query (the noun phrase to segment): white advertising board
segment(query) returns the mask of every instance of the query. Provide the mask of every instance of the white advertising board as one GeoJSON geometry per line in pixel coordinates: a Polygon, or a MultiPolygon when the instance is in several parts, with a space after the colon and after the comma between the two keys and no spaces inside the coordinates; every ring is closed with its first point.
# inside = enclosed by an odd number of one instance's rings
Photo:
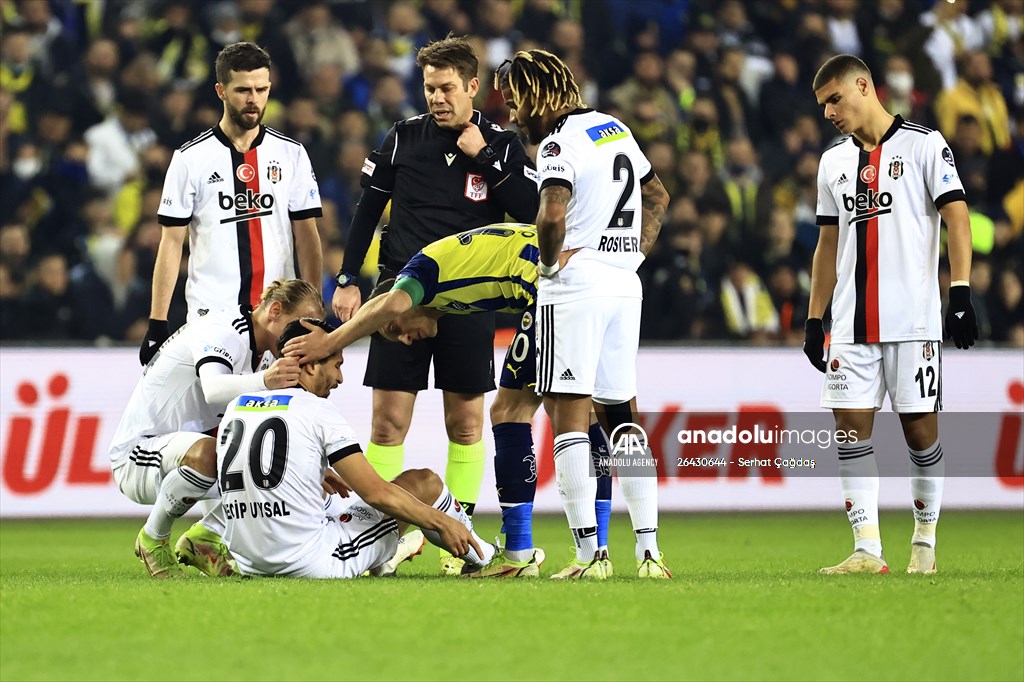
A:
{"type": "MultiPolygon", "coordinates": [[[[138,516],[146,510],[123,497],[112,482],[106,452],[123,408],[141,372],[135,351],[128,349],[20,349],[0,348],[0,517],[138,516]]],[[[646,424],[656,454],[670,460],[683,453],[673,435],[692,412],[719,414],[727,421],[742,411],[817,412],[821,375],[810,368],[799,349],[670,348],[642,349],[639,359],[640,409],[661,424],[646,424]]],[[[949,477],[945,489],[944,507],[1024,508],[1024,361],[1017,351],[947,349],[943,370],[943,402],[945,411],[989,413],[991,428],[957,441],[959,452],[945,446],[946,458],[967,457],[981,464],[982,475],[949,477]]],[[[834,509],[842,503],[835,478],[766,475],[753,467],[740,472],[724,469],[710,477],[681,476],[678,469],[661,479],[659,497],[662,510],[741,510],[834,509]]],[[[427,467],[443,472],[447,448],[440,391],[431,390],[420,393],[405,450],[407,467],[427,467]]],[[[369,436],[372,393],[361,385],[366,358],[365,346],[347,350],[343,370],[347,380],[331,397],[357,432],[369,436]]],[[[542,410],[533,421],[538,461],[537,512],[561,511],[553,477],[550,427],[542,410]]],[[[906,478],[884,478],[879,501],[886,507],[906,507],[910,495],[906,478]]],[[[497,512],[492,469],[488,464],[478,509],[497,512]]],[[[884,443],[875,438],[877,456],[907,459],[906,446],[898,437],[884,443]]],[[[488,422],[483,436],[489,454],[494,454],[488,422]]],[[[616,490],[613,508],[623,511],[624,503],[616,490]]],[[[724,444],[714,455],[735,456],[724,444]]],[[[497,368],[504,352],[495,350],[497,368]]]]}

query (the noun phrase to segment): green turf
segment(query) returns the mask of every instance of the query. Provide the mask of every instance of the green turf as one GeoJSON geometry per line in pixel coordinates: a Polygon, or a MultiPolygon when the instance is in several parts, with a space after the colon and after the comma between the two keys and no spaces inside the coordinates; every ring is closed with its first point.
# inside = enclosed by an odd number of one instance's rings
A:
{"type": "MultiPolygon", "coordinates": [[[[436,559],[419,558],[394,579],[341,581],[206,579],[198,575],[174,584],[152,582],[130,552],[139,521],[3,522],[0,526],[0,679],[306,680],[691,679],[1022,680],[1024,674],[1024,524],[1020,512],[948,512],[942,517],[938,576],[905,576],[912,522],[909,513],[885,515],[882,522],[892,574],[885,576],[821,577],[814,569],[844,558],[850,547],[844,514],[667,515],[662,518],[661,545],[676,576],[671,582],[636,580],[627,519],[613,516],[612,546],[617,578],[600,584],[564,584],[546,580],[485,582],[435,577],[436,559]]],[[[535,536],[551,557],[543,573],[557,571],[568,557],[568,537],[561,517],[541,517],[535,536]]],[[[477,520],[484,536],[497,530],[497,518],[477,520]]]]}

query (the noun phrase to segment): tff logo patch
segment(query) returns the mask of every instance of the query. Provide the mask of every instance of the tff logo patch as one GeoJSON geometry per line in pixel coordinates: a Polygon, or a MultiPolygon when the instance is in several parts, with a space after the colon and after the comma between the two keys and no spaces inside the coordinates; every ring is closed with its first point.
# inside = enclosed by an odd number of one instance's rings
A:
{"type": "Polygon", "coordinates": [[[541,158],[555,157],[559,155],[561,151],[560,147],[557,142],[552,141],[545,145],[541,153],[541,158]]]}

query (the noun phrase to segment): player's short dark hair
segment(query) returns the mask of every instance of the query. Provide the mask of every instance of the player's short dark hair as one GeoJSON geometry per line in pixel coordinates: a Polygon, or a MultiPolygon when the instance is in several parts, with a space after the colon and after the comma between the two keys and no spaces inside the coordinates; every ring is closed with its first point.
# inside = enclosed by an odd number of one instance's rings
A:
{"type": "Polygon", "coordinates": [[[269,53],[261,47],[251,42],[238,42],[226,46],[218,53],[215,63],[215,71],[218,84],[225,85],[230,81],[231,71],[250,72],[264,68],[271,69],[271,61],[269,53]]]}
{"type": "Polygon", "coordinates": [[[872,77],[871,71],[861,59],[851,54],[840,54],[830,58],[820,67],[813,81],[812,89],[816,91],[833,79],[840,80],[853,73],[865,74],[870,81],[872,77]]]}
{"type": "Polygon", "coordinates": [[[397,277],[393,277],[378,281],[368,297],[367,301],[374,299],[391,291],[397,281],[397,277]]]}
{"type": "Polygon", "coordinates": [[[464,87],[468,87],[468,82],[478,75],[479,65],[478,59],[471,45],[465,38],[450,33],[443,39],[431,42],[419,49],[416,59],[417,66],[422,69],[429,65],[438,69],[453,68],[459,75],[463,82],[464,87]]]}
{"type": "Polygon", "coordinates": [[[317,327],[328,333],[333,332],[336,328],[329,323],[321,319],[307,317],[294,320],[288,323],[279,337],[277,341],[277,347],[282,350],[290,340],[309,334],[311,330],[307,329],[301,322],[304,321],[317,327]]]}

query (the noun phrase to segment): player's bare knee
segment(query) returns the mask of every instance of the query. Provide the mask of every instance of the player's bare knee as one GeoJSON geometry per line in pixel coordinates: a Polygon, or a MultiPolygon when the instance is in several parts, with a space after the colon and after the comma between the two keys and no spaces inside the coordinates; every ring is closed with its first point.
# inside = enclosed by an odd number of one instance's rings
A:
{"type": "Polygon", "coordinates": [[[409,421],[396,414],[386,412],[380,413],[375,412],[372,419],[371,434],[371,441],[378,445],[387,446],[402,445],[409,428],[409,421]]]}
{"type": "Polygon", "coordinates": [[[931,447],[938,440],[937,425],[937,417],[932,413],[924,414],[904,414],[900,416],[906,442],[909,448],[918,451],[923,451],[931,447]]]}
{"type": "Polygon", "coordinates": [[[451,442],[462,445],[470,445],[479,442],[482,438],[483,419],[482,414],[459,414],[457,415],[446,415],[445,420],[448,437],[451,442]]]}
{"type": "Polygon", "coordinates": [[[490,419],[492,425],[507,423],[530,423],[542,399],[530,390],[516,391],[508,391],[500,389],[490,409],[490,419]]]}
{"type": "Polygon", "coordinates": [[[431,504],[439,497],[443,487],[443,483],[440,477],[430,469],[411,469],[403,472],[393,482],[404,489],[425,504],[431,504]]]}
{"type": "Polygon", "coordinates": [[[212,438],[208,437],[204,437],[191,446],[181,461],[181,466],[187,466],[192,469],[205,476],[212,477],[216,477],[216,441],[212,438]]]}

